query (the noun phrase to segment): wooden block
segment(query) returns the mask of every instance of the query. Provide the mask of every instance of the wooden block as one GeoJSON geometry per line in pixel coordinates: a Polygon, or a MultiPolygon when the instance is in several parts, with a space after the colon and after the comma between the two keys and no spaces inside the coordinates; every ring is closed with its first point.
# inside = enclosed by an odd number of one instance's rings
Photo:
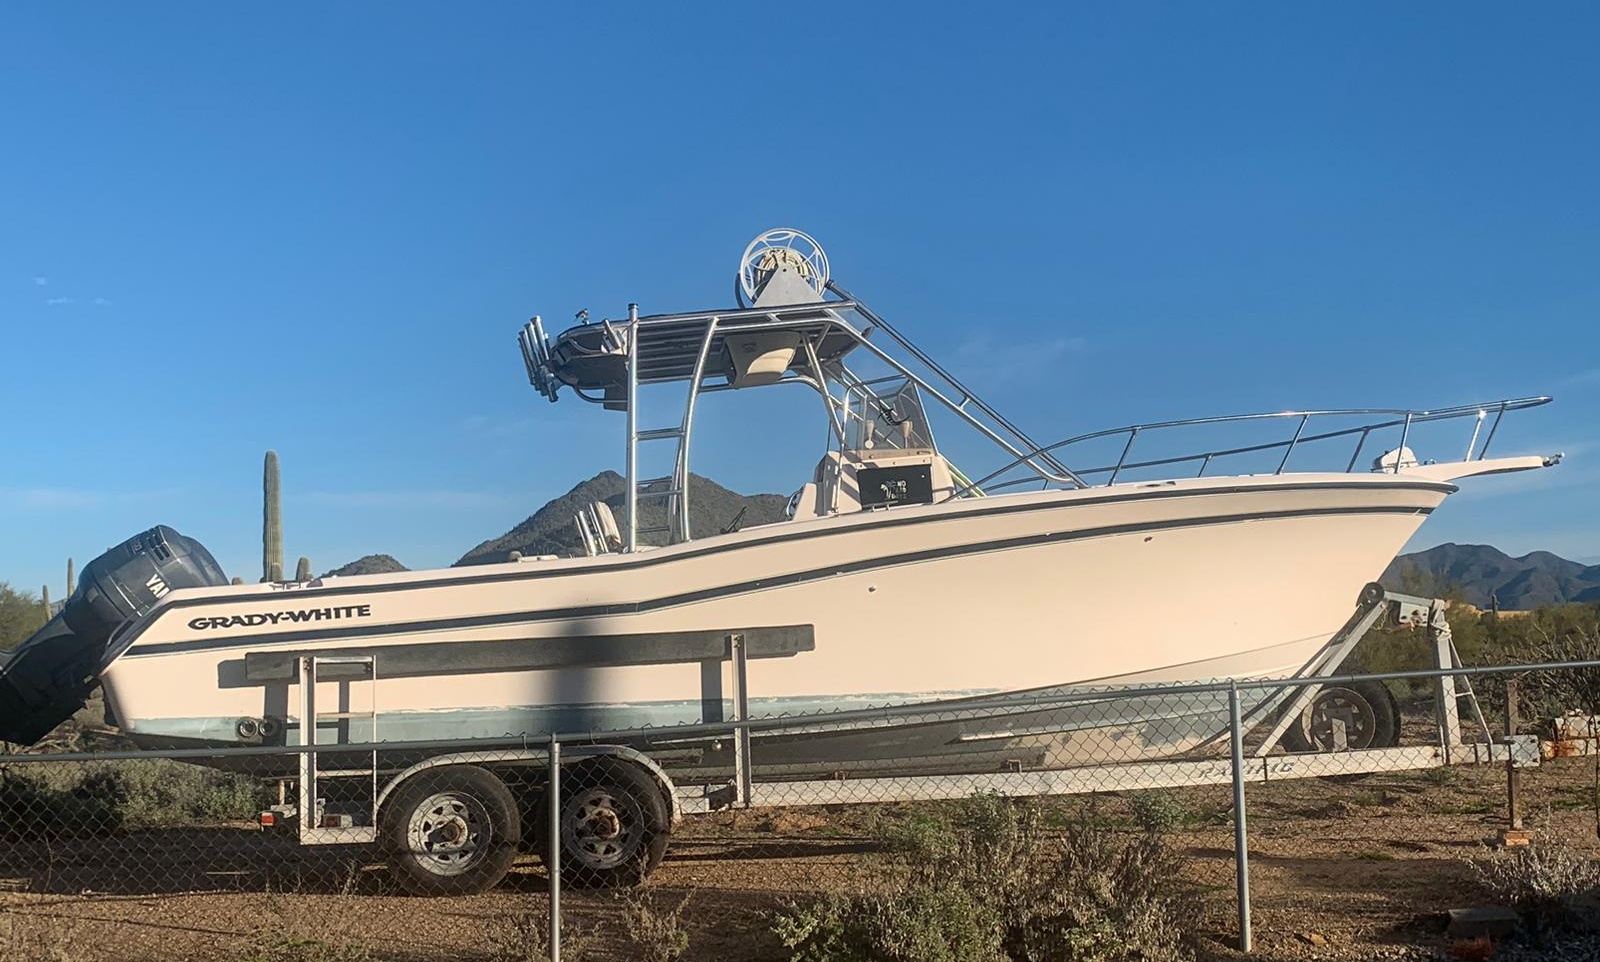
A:
{"type": "Polygon", "coordinates": [[[1504,938],[1515,931],[1519,922],[1519,916],[1509,907],[1492,907],[1453,909],[1448,910],[1449,921],[1445,933],[1453,938],[1470,939],[1482,937],[1493,938],[1504,938]]]}

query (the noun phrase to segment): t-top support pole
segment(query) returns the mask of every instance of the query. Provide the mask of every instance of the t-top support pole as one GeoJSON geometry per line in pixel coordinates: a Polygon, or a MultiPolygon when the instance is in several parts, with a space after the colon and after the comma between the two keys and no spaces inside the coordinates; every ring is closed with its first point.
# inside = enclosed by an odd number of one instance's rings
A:
{"type": "Polygon", "coordinates": [[[629,303],[626,392],[626,417],[627,443],[625,461],[627,480],[625,503],[627,517],[625,550],[631,552],[636,549],[638,525],[638,476],[637,465],[638,431],[639,339],[639,316],[637,303],[629,303]]]}

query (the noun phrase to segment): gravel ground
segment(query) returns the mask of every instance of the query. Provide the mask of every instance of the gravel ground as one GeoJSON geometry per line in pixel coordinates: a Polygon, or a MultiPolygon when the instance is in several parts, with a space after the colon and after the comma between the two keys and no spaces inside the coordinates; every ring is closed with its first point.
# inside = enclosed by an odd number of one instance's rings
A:
{"type": "MultiPolygon", "coordinates": [[[[0,959],[99,962],[153,960],[333,962],[512,958],[527,947],[515,920],[542,911],[547,889],[538,862],[527,859],[495,893],[451,900],[396,896],[368,852],[306,849],[242,825],[142,833],[74,842],[0,845],[0,959]]],[[[1443,935],[1444,910],[1483,903],[1468,860],[1489,855],[1485,842],[1504,824],[1505,771],[1487,767],[1436,773],[1378,774],[1357,781],[1299,780],[1250,787],[1248,799],[1255,954],[1237,953],[1230,791],[1224,787],[1172,791],[1176,815],[1168,840],[1188,857],[1187,879],[1203,907],[1202,958],[1225,960],[1471,959],[1483,956],[1443,935]]],[[[784,900],[859,882],[875,830],[918,806],[886,805],[704,816],[686,821],[648,891],[660,906],[688,898],[689,960],[753,962],[783,958],[765,920],[784,900]]],[[[1600,856],[1593,811],[1586,807],[1592,771],[1589,759],[1559,759],[1524,773],[1525,812],[1537,839],[1600,856]]],[[[570,960],[632,958],[618,921],[627,896],[564,891],[570,960]]],[[[1107,795],[1096,799],[1052,799],[1047,804],[1060,823],[1091,818],[1119,831],[1132,825],[1127,799],[1107,795]]],[[[1600,938],[1551,947],[1500,946],[1498,959],[1600,960],[1600,938]]]]}

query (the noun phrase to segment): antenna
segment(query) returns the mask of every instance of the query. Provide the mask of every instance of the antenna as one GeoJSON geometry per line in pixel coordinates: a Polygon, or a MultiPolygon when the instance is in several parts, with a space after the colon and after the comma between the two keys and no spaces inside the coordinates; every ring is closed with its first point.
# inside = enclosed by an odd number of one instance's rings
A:
{"type": "MultiPolygon", "coordinates": [[[[828,260],[825,253],[816,240],[798,229],[777,228],[766,231],[754,239],[746,248],[740,262],[735,291],[741,307],[751,307],[775,275],[790,274],[815,293],[814,300],[821,300],[829,278],[828,260]]],[[[793,298],[785,297],[786,302],[793,302],[793,298]]]]}

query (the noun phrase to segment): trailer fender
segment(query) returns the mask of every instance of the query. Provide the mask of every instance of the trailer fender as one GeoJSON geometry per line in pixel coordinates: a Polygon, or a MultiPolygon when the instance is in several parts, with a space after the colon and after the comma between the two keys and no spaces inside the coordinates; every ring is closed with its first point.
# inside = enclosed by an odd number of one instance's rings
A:
{"type": "MultiPolygon", "coordinates": [[[[548,766],[548,750],[510,749],[504,750],[457,752],[432,757],[416,763],[403,770],[388,781],[379,792],[374,805],[380,812],[397,787],[418,773],[447,765],[466,764],[492,768],[497,765],[514,765],[523,767],[548,766]]],[[[678,826],[682,817],[681,804],[673,782],[660,765],[647,755],[633,748],[617,745],[563,745],[561,753],[563,767],[596,758],[611,758],[636,765],[651,776],[669,805],[671,825],[678,826]]]]}

